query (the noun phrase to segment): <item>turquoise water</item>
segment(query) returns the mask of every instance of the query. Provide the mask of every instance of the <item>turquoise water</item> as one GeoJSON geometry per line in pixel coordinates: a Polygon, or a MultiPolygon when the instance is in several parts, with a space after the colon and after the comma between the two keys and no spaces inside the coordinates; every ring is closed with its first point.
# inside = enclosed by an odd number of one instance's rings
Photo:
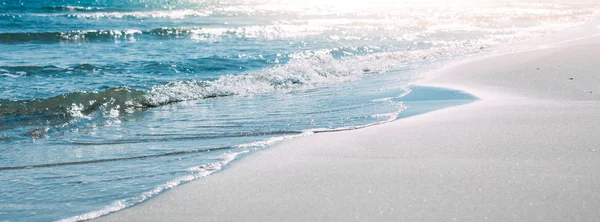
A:
{"type": "Polygon", "coordinates": [[[0,221],[51,221],[64,219],[69,221],[93,218],[134,205],[182,183],[201,178],[223,169],[232,161],[281,140],[323,132],[354,129],[470,102],[477,98],[454,90],[410,86],[433,64],[498,49],[510,43],[574,26],[586,20],[596,10],[595,2],[528,1],[368,1],[220,1],[106,0],[0,1],[0,221]]]}

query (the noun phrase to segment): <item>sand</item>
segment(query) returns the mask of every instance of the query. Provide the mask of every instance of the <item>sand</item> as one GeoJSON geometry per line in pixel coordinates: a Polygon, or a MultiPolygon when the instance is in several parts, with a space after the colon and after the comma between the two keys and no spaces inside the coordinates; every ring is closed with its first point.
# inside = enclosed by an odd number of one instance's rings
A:
{"type": "Polygon", "coordinates": [[[527,51],[467,60],[430,73],[421,85],[439,86],[462,90],[482,99],[470,104],[439,110],[360,130],[319,134],[285,141],[233,163],[226,169],[209,177],[180,186],[138,206],[100,218],[99,221],[446,221],[450,220],[469,221],[594,221],[600,218],[600,108],[600,37],[592,37],[562,43],[527,51]]]}

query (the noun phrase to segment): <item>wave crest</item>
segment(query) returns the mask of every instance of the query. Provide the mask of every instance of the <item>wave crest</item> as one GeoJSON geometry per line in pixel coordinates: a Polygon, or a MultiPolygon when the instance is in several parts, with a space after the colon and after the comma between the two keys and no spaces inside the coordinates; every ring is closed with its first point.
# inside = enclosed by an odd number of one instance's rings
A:
{"type": "Polygon", "coordinates": [[[16,44],[33,42],[46,43],[69,42],[111,41],[120,40],[135,40],[142,36],[147,36],[157,38],[171,38],[188,37],[197,40],[225,38],[260,38],[273,39],[292,38],[304,36],[320,34],[329,29],[325,27],[304,25],[306,26],[278,25],[268,25],[266,26],[247,26],[231,28],[213,28],[191,27],[162,27],[144,31],[135,29],[121,30],[78,30],[59,32],[28,32],[0,33],[0,43],[9,44],[16,44]]]}
{"type": "Polygon", "coordinates": [[[86,115],[102,107],[115,108],[125,112],[129,109],[143,106],[140,99],[144,98],[145,92],[124,87],[119,88],[113,88],[100,92],[75,92],[44,99],[22,100],[15,101],[11,100],[0,100],[0,117],[7,117],[5,118],[37,115],[48,116],[52,116],[75,117],[79,115],[86,115]]]}
{"type": "Polygon", "coordinates": [[[139,30],[135,30],[82,30],[62,32],[51,32],[21,33],[0,33],[0,43],[9,44],[13,43],[13,44],[33,42],[81,42],[99,40],[111,40],[134,37],[143,34],[143,32],[139,30]]]}
{"type": "Polygon", "coordinates": [[[59,6],[45,6],[41,8],[42,10],[49,11],[99,11],[104,10],[106,9],[102,7],[82,6],[60,5],[57,5],[59,6]]]}
{"type": "Polygon", "coordinates": [[[367,75],[389,71],[412,62],[428,58],[442,57],[454,53],[447,51],[453,48],[405,52],[383,53],[335,59],[332,53],[336,50],[326,50],[318,51],[307,54],[300,54],[289,56],[293,59],[286,64],[240,75],[225,75],[213,80],[191,80],[170,82],[162,85],[156,85],[147,90],[132,89],[127,87],[113,88],[98,92],[74,92],[44,99],[22,100],[17,101],[9,100],[0,100],[0,119],[8,121],[12,119],[17,121],[25,119],[58,118],[64,121],[75,118],[94,118],[93,113],[102,112],[101,118],[115,117],[147,108],[155,107],[177,102],[227,96],[239,95],[243,96],[278,91],[288,91],[303,88],[310,88],[355,80],[367,75]]]}

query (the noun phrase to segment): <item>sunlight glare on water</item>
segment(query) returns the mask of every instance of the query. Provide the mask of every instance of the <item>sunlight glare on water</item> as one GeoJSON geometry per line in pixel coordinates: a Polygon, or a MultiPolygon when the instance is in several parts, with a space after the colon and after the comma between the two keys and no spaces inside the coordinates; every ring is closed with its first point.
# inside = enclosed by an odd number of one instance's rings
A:
{"type": "Polygon", "coordinates": [[[179,184],[204,177],[223,169],[234,160],[282,140],[322,132],[353,129],[379,124],[441,108],[470,102],[477,99],[458,91],[410,86],[433,65],[497,50],[519,41],[542,36],[584,23],[592,18],[597,8],[597,1],[406,0],[347,1],[337,0],[210,1],[124,0],[0,0],[0,221],[51,221],[65,219],[73,221],[93,218],[135,205],[179,184]]]}

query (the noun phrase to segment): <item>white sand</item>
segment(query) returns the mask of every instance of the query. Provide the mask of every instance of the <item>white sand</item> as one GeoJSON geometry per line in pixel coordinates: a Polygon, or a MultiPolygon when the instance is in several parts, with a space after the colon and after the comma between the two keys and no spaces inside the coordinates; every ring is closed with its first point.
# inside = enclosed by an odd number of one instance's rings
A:
{"type": "Polygon", "coordinates": [[[100,221],[349,221],[436,221],[459,220],[480,221],[484,220],[503,221],[597,221],[600,217],[600,37],[567,42],[557,47],[490,57],[462,63],[434,73],[431,79],[421,84],[449,87],[472,93],[483,100],[470,104],[436,111],[377,126],[351,131],[321,134],[285,141],[273,147],[248,156],[215,175],[176,188],[136,207],[104,217],[100,221]]]}

